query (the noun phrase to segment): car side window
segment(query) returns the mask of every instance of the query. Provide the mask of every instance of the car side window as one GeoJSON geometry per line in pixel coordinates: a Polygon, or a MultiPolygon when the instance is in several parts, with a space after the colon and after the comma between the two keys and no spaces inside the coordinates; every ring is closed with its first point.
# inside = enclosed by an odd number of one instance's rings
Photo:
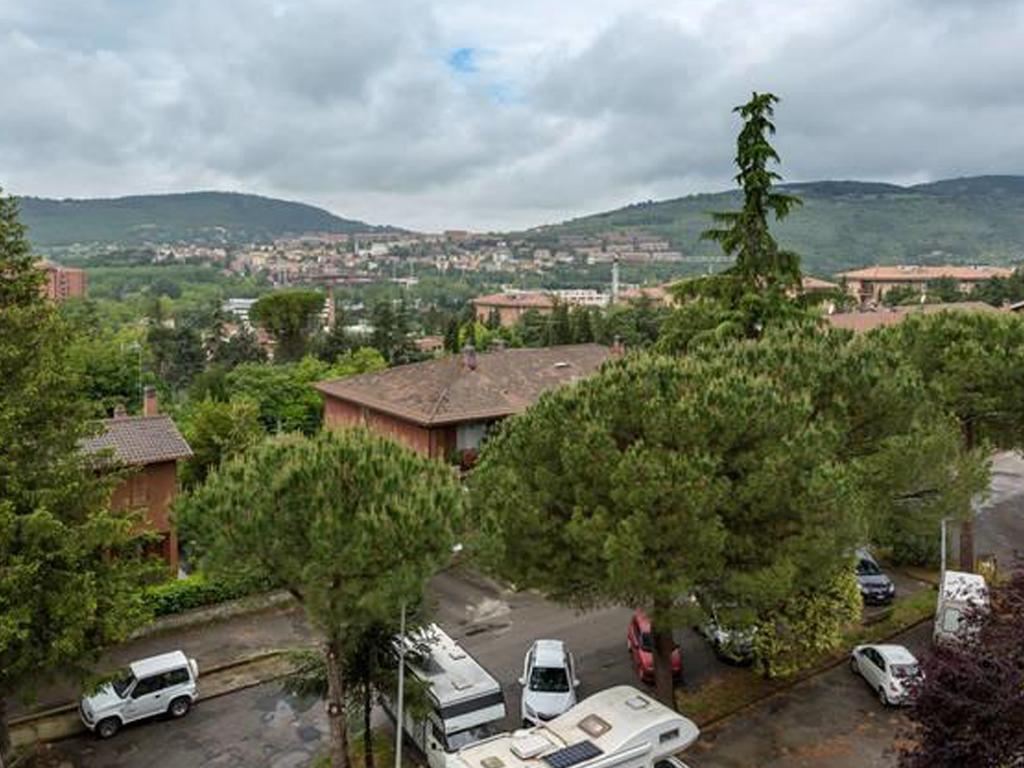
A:
{"type": "Polygon", "coordinates": [[[163,680],[163,675],[158,675],[147,678],[140,679],[136,685],[132,693],[132,698],[136,699],[160,690],[164,687],[163,680]]]}
{"type": "Polygon", "coordinates": [[[170,687],[188,683],[190,680],[190,676],[188,670],[184,668],[179,668],[166,673],[164,676],[164,685],[161,687],[170,687]]]}

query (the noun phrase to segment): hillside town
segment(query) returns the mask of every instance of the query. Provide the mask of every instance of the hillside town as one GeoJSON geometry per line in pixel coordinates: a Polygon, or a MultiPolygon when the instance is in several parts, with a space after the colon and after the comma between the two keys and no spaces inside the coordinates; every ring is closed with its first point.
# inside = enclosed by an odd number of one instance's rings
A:
{"type": "Polygon", "coordinates": [[[0,712],[1,768],[1024,768],[1024,178],[1018,88],[1024,15],[1013,3],[897,3],[794,7],[779,0],[623,3],[293,2],[167,3],[0,4],[8,88],[0,90],[0,712]]]}

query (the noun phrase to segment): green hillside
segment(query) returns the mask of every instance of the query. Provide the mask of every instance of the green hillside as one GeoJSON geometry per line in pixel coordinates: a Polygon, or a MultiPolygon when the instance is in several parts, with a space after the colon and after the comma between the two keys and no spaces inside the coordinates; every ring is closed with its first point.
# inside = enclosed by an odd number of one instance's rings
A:
{"type": "Polygon", "coordinates": [[[252,195],[220,192],[197,192],[191,193],[136,196],[107,199],[58,200],[26,197],[20,199],[22,219],[28,226],[30,239],[38,248],[83,243],[112,243],[136,245],[148,242],[232,243],[260,242],[284,235],[311,232],[346,233],[378,229],[362,222],[345,219],[313,206],[252,195]]]}
{"type": "MultiPolygon", "coordinates": [[[[1024,176],[984,176],[940,181],[908,187],[876,183],[829,181],[787,185],[788,190],[800,196],[805,203],[775,230],[779,241],[801,253],[806,272],[825,275],[847,268],[884,263],[976,263],[1011,264],[1024,261],[1024,176]]],[[[648,202],[529,231],[528,235],[545,240],[559,234],[591,234],[624,229],[663,235],[687,256],[718,255],[717,246],[699,240],[700,232],[709,226],[708,211],[735,209],[740,204],[737,192],[695,195],[661,202],[648,202]]]]}

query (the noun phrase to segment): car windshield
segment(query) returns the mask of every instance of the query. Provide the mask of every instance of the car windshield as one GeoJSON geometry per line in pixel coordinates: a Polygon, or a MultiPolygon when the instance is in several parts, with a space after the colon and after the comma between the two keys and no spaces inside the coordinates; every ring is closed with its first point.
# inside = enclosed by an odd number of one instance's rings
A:
{"type": "Polygon", "coordinates": [[[862,576],[875,575],[881,574],[881,571],[877,564],[870,560],[866,559],[860,559],[857,566],[857,574],[862,576]]]}
{"type": "Polygon", "coordinates": [[[558,667],[534,667],[531,673],[529,684],[530,690],[539,692],[552,693],[563,693],[569,691],[569,685],[565,669],[558,667]]]}
{"type": "Polygon", "coordinates": [[[916,664],[911,663],[907,664],[895,664],[891,666],[892,673],[894,677],[903,679],[917,677],[919,673],[919,666],[916,664]]]}
{"type": "Polygon", "coordinates": [[[642,632],[640,636],[640,645],[643,651],[653,651],[653,642],[651,634],[648,632],[642,632]]]}
{"type": "Polygon", "coordinates": [[[116,693],[120,698],[124,698],[135,679],[131,672],[126,672],[117,678],[111,681],[111,685],[116,693]]]}
{"type": "Polygon", "coordinates": [[[490,724],[485,724],[447,735],[446,740],[446,749],[450,752],[454,752],[464,747],[495,735],[498,731],[490,724]]]}

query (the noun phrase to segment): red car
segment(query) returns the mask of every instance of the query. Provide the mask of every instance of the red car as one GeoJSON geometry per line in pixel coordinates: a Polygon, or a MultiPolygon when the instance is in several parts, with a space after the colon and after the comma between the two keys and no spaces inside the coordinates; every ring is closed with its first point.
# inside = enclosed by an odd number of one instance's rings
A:
{"type": "MultiPolygon", "coordinates": [[[[627,644],[636,674],[643,683],[654,684],[654,649],[650,621],[642,610],[636,610],[627,630],[627,644]]],[[[676,683],[682,679],[682,663],[680,650],[678,645],[674,644],[671,660],[673,679],[676,683]]]]}

